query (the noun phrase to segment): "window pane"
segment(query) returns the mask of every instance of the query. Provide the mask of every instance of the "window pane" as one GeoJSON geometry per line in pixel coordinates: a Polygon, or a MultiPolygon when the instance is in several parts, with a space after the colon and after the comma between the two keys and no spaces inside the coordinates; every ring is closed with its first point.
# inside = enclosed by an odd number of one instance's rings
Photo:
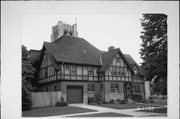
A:
{"type": "Polygon", "coordinates": [[[93,75],[93,67],[88,67],[88,71],[89,75],[93,75]]]}
{"type": "Polygon", "coordinates": [[[76,75],[76,67],[77,66],[73,65],[71,67],[71,73],[72,75],[76,75]]]}
{"type": "Polygon", "coordinates": [[[69,65],[65,65],[65,74],[70,74],[70,66],[69,65]]]}
{"type": "Polygon", "coordinates": [[[88,91],[95,91],[95,84],[88,84],[88,91]]]}

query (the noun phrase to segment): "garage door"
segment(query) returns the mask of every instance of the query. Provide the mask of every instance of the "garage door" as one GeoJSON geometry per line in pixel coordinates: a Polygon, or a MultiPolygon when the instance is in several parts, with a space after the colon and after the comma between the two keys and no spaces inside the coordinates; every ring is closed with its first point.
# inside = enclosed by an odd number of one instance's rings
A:
{"type": "Polygon", "coordinates": [[[83,86],[67,86],[67,102],[70,103],[83,103],[83,86]]]}

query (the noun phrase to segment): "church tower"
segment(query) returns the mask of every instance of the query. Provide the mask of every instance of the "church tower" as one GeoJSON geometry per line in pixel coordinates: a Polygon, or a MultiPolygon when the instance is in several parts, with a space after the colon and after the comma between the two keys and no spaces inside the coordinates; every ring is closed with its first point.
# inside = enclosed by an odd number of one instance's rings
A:
{"type": "Polygon", "coordinates": [[[66,34],[71,36],[78,37],[77,26],[77,24],[76,23],[72,25],[63,23],[64,22],[60,21],[57,23],[58,24],[52,27],[51,42],[53,42],[62,36],[66,34]]]}

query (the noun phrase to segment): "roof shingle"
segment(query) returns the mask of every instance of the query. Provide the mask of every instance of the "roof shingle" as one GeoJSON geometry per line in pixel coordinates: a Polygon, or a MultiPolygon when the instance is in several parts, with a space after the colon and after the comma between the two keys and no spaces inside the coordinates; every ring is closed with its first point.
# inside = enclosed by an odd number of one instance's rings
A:
{"type": "Polygon", "coordinates": [[[44,42],[44,45],[47,50],[54,58],[57,62],[75,63],[78,64],[95,65],[101,65],[100,62],[99,57],[101,53],[101,51],[96,48],[88,42],[85,40],[81,38],[77,37],[74,37],[65,35],[59,38],[59,39],[52,43],[44,42]]]}

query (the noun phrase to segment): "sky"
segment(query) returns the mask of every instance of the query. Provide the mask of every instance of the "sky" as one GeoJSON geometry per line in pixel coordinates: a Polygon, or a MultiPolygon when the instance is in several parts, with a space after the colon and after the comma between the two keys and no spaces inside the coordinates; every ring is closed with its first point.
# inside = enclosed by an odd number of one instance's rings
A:
{"type": "Polygon", "coordinates": [[[52,26],[56,25],[58,21],[62,21],[67,24],[74,24],[76,19],[77,26],[78,36],[79,37],[83,38],[100,50],[105,51],[107,51],[109,46],[113,46],[116,48],[120,48],[123,53],[126,54],[130,54],[137,63],[139,64],[143,61],[141,60],[139,52],[141,47],[140,45],[142,41],[140,38],[141,32],[142,30],[141,23],[140,19],[142,18],[142,14],[27,14],[22,16],[22,44],[26,46],[28,50],[33,49],[39,50],[43,47],[43,42],[46,41],[50,42],[51,38],[50,38],[52,31],[52,26]]]}

